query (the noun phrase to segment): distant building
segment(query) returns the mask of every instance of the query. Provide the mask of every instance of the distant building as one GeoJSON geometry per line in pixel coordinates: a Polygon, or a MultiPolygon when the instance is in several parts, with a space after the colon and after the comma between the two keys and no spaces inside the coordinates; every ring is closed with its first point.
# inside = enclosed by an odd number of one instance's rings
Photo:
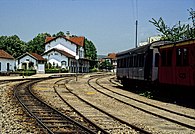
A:
{"type": "Polygon", "coordinates": [[[159,41],[161,38],[161,36],[153,36],[148,38],[148,43],[153,43],[151,42],[159,41]]]}
{"type": "Polygon", "coordinates": [[[9,54],[3,50],[0,50],[0,72],[2,73],[16,70],[14,69],[15,67],[15,61],[14,57],[9,54]]]}
{"type": "Polygon", "coordinates": [[[45,60],[42,56],[35,53],[29,53],[27,52],[16,59],[16,65],[17,69],[32,70],[30,69],[35,70],[36,70],[36,73],[45,73],[45,60]]]}
{"type": "Polygon", "coordinates": [[[116,54],[117,53],[109,53],[107,57],[104,58],[104,59],[109,61],[113,67],[114,68],[110,71],[116,72],[117,63],[116,54]]]}
{"type": "Polygon", "coordinates": [[[140,41],[139,46],[143,46],[153,42],[158,41],[161,39],[161,36],[153,36],[151,37],[150,37],[146,40],[148,41],[142,42],[141,43],[140,41]]]}
{"type": "Polygon", "coordinates": [[[68,34],[67,36],[49,37],[46,38],[45,43],[45,51],[42,55],[46,60],[47,58],[47,63],[49,63],[53,66],[57,66],[61,68],[65,68],[66,69],[70,71],[68,72],[77,72],[77,70],[80,72],[89,72],[89,60],[84,57],[84,37],[72,37],[68,34]],[[76,57],[78,58],[78,63],[76,58],[76,57]]]}

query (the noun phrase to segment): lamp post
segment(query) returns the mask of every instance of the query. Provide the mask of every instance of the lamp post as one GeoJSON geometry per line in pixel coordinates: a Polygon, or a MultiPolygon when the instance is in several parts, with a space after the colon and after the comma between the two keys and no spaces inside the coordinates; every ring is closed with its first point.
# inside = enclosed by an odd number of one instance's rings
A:
{"type": "Polygon", "coordinates": [[[75,58],[77,62],[76,68],[77,66],[76,73],[76,80],[77,82],[77,77],[78,73],[77,75],[78,71],[78,65],[79,55],[76,55],[75,58]]]}

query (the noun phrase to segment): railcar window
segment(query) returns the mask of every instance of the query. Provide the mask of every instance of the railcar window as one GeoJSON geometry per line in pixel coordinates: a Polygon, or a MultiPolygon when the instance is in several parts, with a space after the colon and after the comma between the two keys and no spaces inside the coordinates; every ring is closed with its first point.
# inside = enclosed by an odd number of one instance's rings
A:
{"type": "Polygon", "coordinates": [[[119,68],[119,60],[117,60],[117,68],[119,68]]]}
{"type": "Polygon", "coordinates": [[[185,48],[183,50],[183,65],[186,66],[188,65],[188,50],[189,49],[185,48]]]}
{"type": "Polygon", "coordinates": [[[166,66],[166,50],[162,50],[161,59],[162,57],[161,61],[162,59],[162,66],[166,66]]]}
{"type": "Polygon", "coordinates": [[[144,56],[145,55],[141,54],[137,57],[139,57],[138,59],[139,61],[138,60],[139,67],[143,67],[144,63],[144,56]]]}
{"type": "Polygon", "coordinates": [[[159,54],[157,52],[155,55],[155,67],[158,67],[159,63],[159,54]]]}
{"type": "Polygon", "coordinates": [[[131,55],[130,60],[130,67],[133,67],[133,57],[131,55]]]}
{"type": "Polygon", "coordinates": [[[138,67],[138,59],[137,55],[135,56],[134,57],[134,67],[138,67]]]}
{"type": "Polygon", "coordinates": [[[130,66],[130,57],[128,57],[128,69],[130,66]]]}
{"type": "Polygon", "coordinates": [[[176,48],[176,65],[178,66],[182,66],[182,51],[179,47],[177,50],[176,48]]]}
{"type": "Polygon", "coordinates": [[[168,50],[167,53],[167,66],[171,66],[172,64],[172,50],[168,50]]]}
{"type": "Polygon", "coordinates": [[[128,67],[127,66],[127,58],[125,58],[124,61],[124,68],[128,67]]]}

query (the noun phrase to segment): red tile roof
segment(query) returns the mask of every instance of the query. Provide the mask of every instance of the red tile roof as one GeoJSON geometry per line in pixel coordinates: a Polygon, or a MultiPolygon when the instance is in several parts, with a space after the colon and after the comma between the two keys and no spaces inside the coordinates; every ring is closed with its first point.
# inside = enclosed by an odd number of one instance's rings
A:
{"type": "Polygon", "coordinates": [[[40,55],[36,53],[28,53],[31,55],[36,58],[36,59],[40,61],[44,61],[45,59],[40,55]]]}
{"type": "Polygon", "coordinates": [[[54,39],[54,37],[46,37],[45,42],[48,42],[54,39]]]}
{"type": "MultiPolygon", "coordinates": [[[[70,42],[83,47],[84,45],[84,39],[86,38],[79,36],[81,37],[70,37],[72,36],[69,37],[63,36],[61,37],[69,41],[70,41],[70,42]]],[[[45,42],[46,43],[48,43],[62,36],[57,36],[59,37],[46,37],[45,42]]]]}
{"type": "Polygon", "coordinates": [[[112,59],[116,59],[116,53],[109,53],[107,57],[106,58],[112,59]]]}
{"type": "Polygon", "coordinates": [[[0,50],[0,58],[10,59],[14,59],[15,58],[3,50],[0,50]]]}
{"type": "Polygon", "coordinates": [[[84,39],[86,38],[82,37],[71,37],[68,39],[66,36],[67,39],[73,42],[74,43],[78,44],[78,45],[83,47],[84,45],[84,39]]]}

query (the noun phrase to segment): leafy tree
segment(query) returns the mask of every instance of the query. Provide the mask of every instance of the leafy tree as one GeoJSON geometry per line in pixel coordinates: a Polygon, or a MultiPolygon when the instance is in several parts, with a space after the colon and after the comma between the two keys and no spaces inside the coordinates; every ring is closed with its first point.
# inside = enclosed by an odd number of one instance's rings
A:
{"type": "Polygon", "coordinates": [[[89,40],[85,38],[85,42],[84,49],[85,53],[84,51],[85,55],[85,57],[91,60],[90,63],[90,68],[94,68],[97,64],[97,51],[95,46],[92,41],[89,41],[89,40]]]}
{"type": "Polygon", "coordinates": [[[85,43],[84,47],[85,53],[85,57],[86,57],[91,60],[96,60],[97,58],[97,51],[95,46],[92,41],[89,41],[89,40],[85,38],[85,43]]]}
{"type": "Polygon", "coordinates": [[[158,31],[162,33],[162,37],[161,40],[180,41],[178,40],[189,39],[195,38],[195,34],[194,19],[195,13],[191,8],[190,14],[190,18],[188,19],[192,19],[193,23],[193,26],[190,26],[190,24],[181,24],[180,20],[178,23],[179,24],[174,25],[173,27],[169,27],[165,24],[164,20],[160,17],[158,21],[153,18],[151,18],[153,19],[148,21],[150,22],[155,26],[158,31]]]}
{"type": "Polygon", "coordinates": [[[0,49],[2,49],[9,53],[10,54],[14,57],[16,58],[17,57],[23,54],[26,50],[26,43],[20,40],[20,38],[16,35],[12,35],[14,36],[1,36],[0,39],[0,49]]]}
{"type": "Polygon", "coordinates": [[[51,35],[54,37],[62,36],[65,36],[64,32],[61,31],[56,34],[51,35]]]}
{"type": "Polygon", "coordinates": [[[107,60],[103,61],[101,64],[100,62],[99,69],[104,69],[109,70],[113,69],[113,67],[111,63],[110,64],[109,60],[107,60]]]}
{"type": "Polygon", "coordinates": [[[45,48],[44,44],[45,42],[46,37],[51,36],[50,34],[46,33],[41,33],[39,34],[32,40],[27,43],[28,47],[27,50],[29,52],[33,52],[38,54],[42,54],[44,52],[45,48]]]}
{"type": "Polygon", "coordinates": [[[191,8],[189,9],[188,10],[190,14],[190,17],[188,19],[190,20],[191,18],[193,25],[194,29],[195,27],[195,10],[194,12],[192,8],[191,8]]]}

